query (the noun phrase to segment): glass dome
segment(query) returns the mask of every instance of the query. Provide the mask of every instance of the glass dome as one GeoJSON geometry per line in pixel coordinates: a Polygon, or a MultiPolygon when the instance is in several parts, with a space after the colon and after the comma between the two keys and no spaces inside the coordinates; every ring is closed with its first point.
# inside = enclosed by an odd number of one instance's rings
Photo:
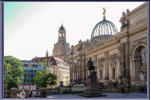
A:
{"type": "Polygon", "coordinates": [[[93,30],[91,35],[91,39],[102,38],[110,37],[110,36],[114,35],[118,32],[116,26],[110,21],[106,20],[106,18],[103,18],[103,20],[96,24],[96,25],[93,30]]]}

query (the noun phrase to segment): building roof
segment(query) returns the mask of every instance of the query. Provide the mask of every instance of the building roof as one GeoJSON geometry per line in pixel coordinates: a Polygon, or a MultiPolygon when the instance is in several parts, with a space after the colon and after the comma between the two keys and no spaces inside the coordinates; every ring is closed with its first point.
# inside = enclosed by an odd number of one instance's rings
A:
{"type": "Polygon", "coordinates": [[[61,30],[65,30],[64,26],[62,25],[64,24],[62,24],[59,29],[61,30]]]}
{"type": "Polygon", "coordinates": [[[69,65],[62,59],[55,57],[54,57],[56,61],[58,66],[61,67],[69,68],[69,65]]]}
{"type": "Polygon", "coordinates": [[[31,60],[33,62],[42,62],[46,61],[47,58],[47,61],[51,63],[53,65],[57,65],[57,63],[53,56],[50,56],[46,57],[36,57],[31,60]]]}

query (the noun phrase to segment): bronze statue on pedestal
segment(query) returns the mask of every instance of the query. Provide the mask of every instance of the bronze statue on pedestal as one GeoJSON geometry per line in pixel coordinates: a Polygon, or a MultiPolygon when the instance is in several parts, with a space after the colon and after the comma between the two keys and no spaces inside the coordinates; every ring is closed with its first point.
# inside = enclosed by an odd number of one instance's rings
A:
{"type": "Polygon", "coordinates": [[[87,65],[88,65],[88,69],[90,73],[90,74],[87,79],[87,87],[86,91],[85,91],[79,95],[81,96],[90,97],[105,96],[107,95],[105,95],[100,91],[98,83],[97,76],[95,70],[95,65],[94,67],[93,62],[91,58],[90,58],[87,65]]]}

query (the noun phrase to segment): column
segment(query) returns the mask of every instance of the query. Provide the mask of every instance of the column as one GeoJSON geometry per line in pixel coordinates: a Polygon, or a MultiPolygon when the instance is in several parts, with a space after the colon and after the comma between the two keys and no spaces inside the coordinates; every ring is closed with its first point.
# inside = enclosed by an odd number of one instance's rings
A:
{"type": "Polygon", "coordinates": [[[105,61],[105,79],[107,84],[109,80],[109,51],[108,51],[106,52],[105,53],[105,58],[106,56],[105,61]]]}

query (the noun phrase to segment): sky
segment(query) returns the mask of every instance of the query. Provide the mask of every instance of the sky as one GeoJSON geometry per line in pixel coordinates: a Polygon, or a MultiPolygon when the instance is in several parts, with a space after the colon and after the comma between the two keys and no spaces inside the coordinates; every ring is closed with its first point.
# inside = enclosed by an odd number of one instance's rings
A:
{"type": "Polygon", "coordinates": [[[30,60],[35,57],[42,57],[46,55],[46,51],[48,50],[49,54],[49,56],[53,55],[52,52],[54,45],[58,40],[58,33],[59,27],[63,24],[66,30],[66,35],[67,41],[70,45],[75,45],[77,44],[79,40],[86,41],[86,40],[91,38],[91,34],[93,29],[95,25],[103,19],[103,8],[106,8],[106,19],[114,23],[118,30],[119,32],[120,30],[121,24],[119,21],[122,16],[122,11],[126,12],[126,9],[132,10],[139,6],[140,5],[144,3],[142,2],[5,2],[4,5],[4,56],[13,56],[21,60],[30,60]]]}

